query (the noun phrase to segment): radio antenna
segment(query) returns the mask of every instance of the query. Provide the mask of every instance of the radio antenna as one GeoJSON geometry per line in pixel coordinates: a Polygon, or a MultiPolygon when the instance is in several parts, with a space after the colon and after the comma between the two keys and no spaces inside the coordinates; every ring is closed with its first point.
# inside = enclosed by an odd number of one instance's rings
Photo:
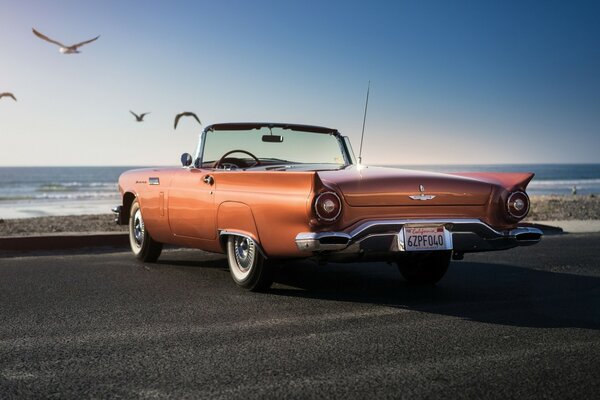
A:
{"type": "Polygon", "coordinates": [[[368,105],[370,86],[370,81],[369,79],[368,86],[366,97],[365,107],[363,121],[361,137],[360,147],[359,151],[358,164],[361,165],[362,159],[362,152],[364,133],[366,120],[368,105]]]}

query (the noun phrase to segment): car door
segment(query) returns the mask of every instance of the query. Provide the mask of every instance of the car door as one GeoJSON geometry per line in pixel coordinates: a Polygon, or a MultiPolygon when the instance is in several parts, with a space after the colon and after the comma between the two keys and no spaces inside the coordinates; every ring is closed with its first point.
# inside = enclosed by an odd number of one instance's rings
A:
{"type": "Polygon", "coordinates": [[[174,173],[169,192],[168,203],[168,211],[170,228],[174,235],[202,239],[216,239],[216,213],[214,201],[215,182],[210,170],[191,168],[185,168],[174,173]]]}

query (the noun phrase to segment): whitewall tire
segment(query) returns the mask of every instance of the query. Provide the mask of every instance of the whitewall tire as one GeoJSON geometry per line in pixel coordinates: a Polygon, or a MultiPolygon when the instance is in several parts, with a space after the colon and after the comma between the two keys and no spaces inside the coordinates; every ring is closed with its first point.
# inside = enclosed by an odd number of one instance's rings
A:
{"type": "Polygon", "coordinates": [[[136,198],[131,206],[129,222],[129,235],[130,247],[136,258],[144,262],[155,262],[160,256],[162,249],[162,243],[156,242],[150,235],[145,225],[140,206],[136,198]]]}
{"type": "Polygon", "coordinates": [[[251,238],[237,235],[229,235],[227,239],[227,254],[230,272],[235,283],[239,286],[248,290],[257,291],[267,290],[273,282],[272,271],[265,258],[262,254],[257,244],[251,238]]]}

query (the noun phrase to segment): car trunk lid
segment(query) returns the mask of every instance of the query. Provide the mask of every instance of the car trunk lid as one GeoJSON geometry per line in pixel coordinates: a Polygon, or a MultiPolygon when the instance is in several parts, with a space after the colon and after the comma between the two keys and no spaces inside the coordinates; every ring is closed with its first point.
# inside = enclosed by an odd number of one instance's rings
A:
{"type": "Polygon", "coordinates": [[[482,205],[487,203],[492,189],[493,184],[468,177],[438,173],[389,168],[352,166],[342,171],[318,171],[319,177],[324,183],[338,187],[349,206],[359,207],[374,206],[413,206],[482,205]]]}

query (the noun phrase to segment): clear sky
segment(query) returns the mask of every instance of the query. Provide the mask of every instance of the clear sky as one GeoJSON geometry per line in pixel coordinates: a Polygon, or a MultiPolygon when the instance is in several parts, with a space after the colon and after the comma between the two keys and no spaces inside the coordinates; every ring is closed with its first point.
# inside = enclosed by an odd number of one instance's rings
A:
{"type": "Polygon", "coordinates": [[[194,150],[200,127],[190,119],[181,120],[177,131],[173,131],[173,115],[183,110],[195,111],[204,123],[247,121],[274,121],[333,126],[349,136],[358,152],[367,80],[372,82],[363,159],[364,163],[422,164],[600,162],[600,2],[558,1],[276,1],[54,1],[0,0],[0,92],[13,91],[19,100],[0,99],[0,165],[176,165],[182,152],[194,150]],[[34,37],[31,27],[69,45],[101,34],[100,40],[83,47],[80,55],[61,55],[57,47],[34,37]],[[143,123],[135,123],[128,110],[152,112],[143,123]]]}

